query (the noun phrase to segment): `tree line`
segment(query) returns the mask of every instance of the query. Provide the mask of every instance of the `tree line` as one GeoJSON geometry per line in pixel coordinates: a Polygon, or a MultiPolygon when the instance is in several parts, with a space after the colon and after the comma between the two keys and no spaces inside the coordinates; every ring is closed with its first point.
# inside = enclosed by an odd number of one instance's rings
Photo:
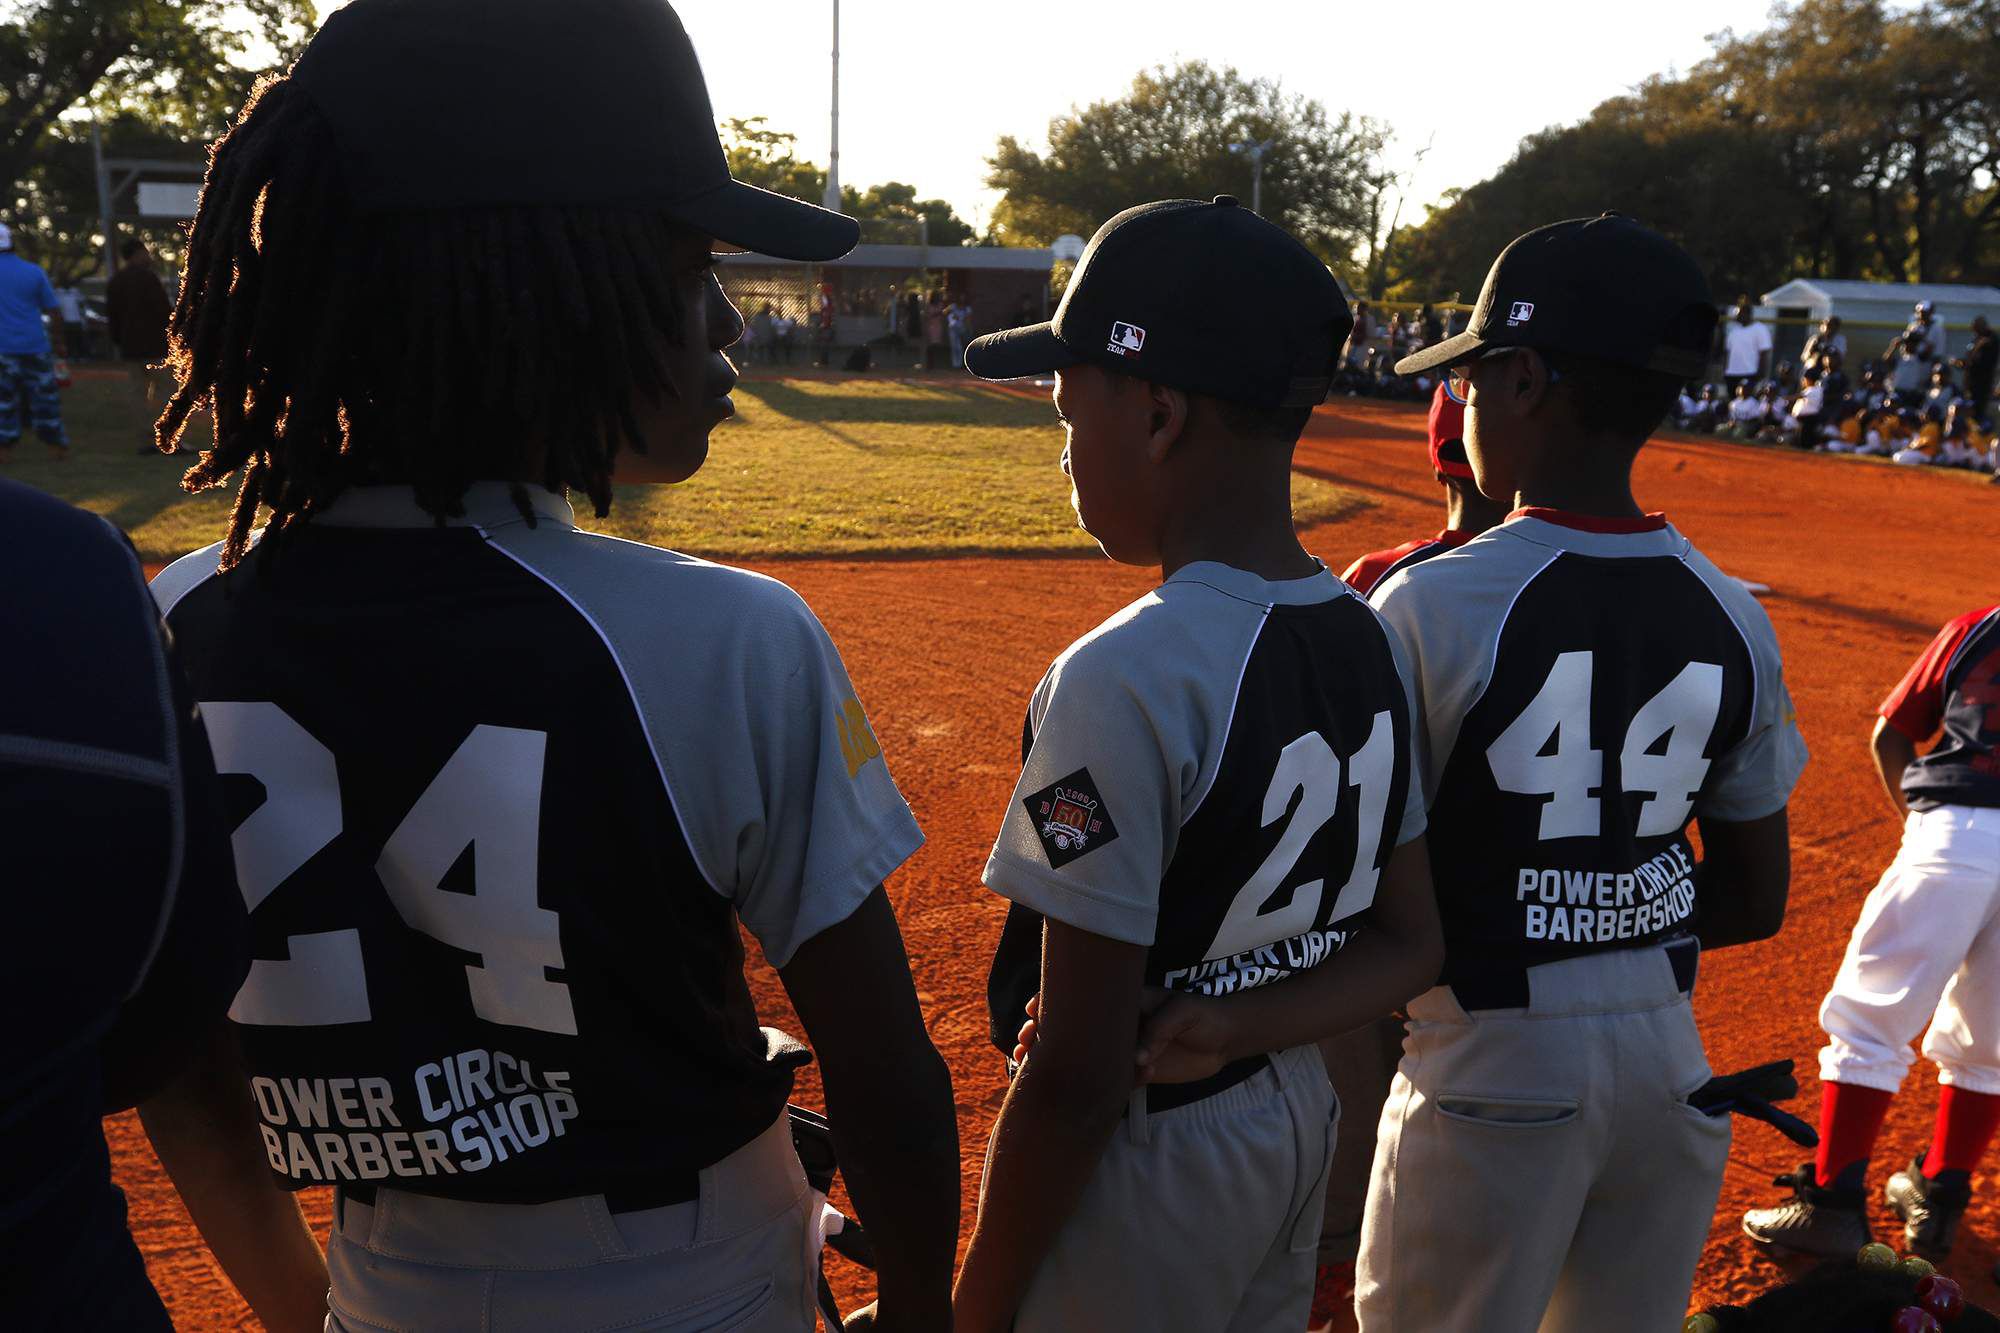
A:
{"type": "MultiPolygon", "coordinates": [[[[1493,257],[1510,238],[1545,221],[1615,209],[1659,227],[1708,263],[1717,292],[1728,295],[1802,275],[1894,281],[2000,281],[2000,0],[1930,0],[1894,10],[1881,0],[1799,0],[1756,32],[1715,34],[1710,55],[1687,72],[1658,75],[1574,123],[1532,133],[1490,178],[1446,193],[1420,222],[1396,226],[1403,184],[1388,166],[1389,126],[1200,59],[1141,71],[1123,93],[1053,117],[1042,148],[1005,135],[987,155],[988,183],[1001,197],[982,229],[903,181],[843,190],[843,208],[866,220],[905,224],[896,234],[932,244],[1045,245],[1063,233],[1087,234],[1134,201],[1253,192],[1253,164],[1241,146],[1261,143],[1263,212],[1300,237],[1361,295],[1419,300],[1474,296],[1493,257]]],[[[108,155],[200,159],[255,80],[243,57],[254,45],[288,62],[318,22],[313,0],[15,0],[0,4],[0,179],[9,182],[3,213],[21,224],[51,272],[71,281],[96,270],[96,200],[85,108],[100,117],[108,155]]],[[[799,156],[796,139],[754,116],[721,125],[731,169],[742,179],[815,203],[824,198],[825,169],[799,156]]]]}
{"type": "Polygon", "coordinates": [[[1904,282],[1996,282],[2000,274],[2000,0],[1934,0],[1895,11],[1878,0],[1803,0],[1756,33],[1718,33],[1710,55],[1685,74],[1655,76],[1627,95],[1606,101],[1580,122],[1532,134],[1493,177],[1447,195],[1423,222],[1390,238],[1386,294],[1416,299],[1477,292],[1491,259],[1510,238],[1542,221],[1615,209],[1656,225],[1705,261],[1721,300],[1801,276],[1904,282]]]}

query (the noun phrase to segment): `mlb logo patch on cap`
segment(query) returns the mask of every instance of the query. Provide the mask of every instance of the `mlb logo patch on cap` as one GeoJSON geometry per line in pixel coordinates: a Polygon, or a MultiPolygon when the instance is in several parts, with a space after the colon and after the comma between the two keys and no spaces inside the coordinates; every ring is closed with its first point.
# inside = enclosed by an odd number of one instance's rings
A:
{"type": "Polygon", "coordinates": [[[1107,350],[1121,356],[1128,356],[1142,352],[1146,336],[1146,330],[1126,322],[1114,322],[1112,328],[1107,350]]]}
{"type": "Polygon", "coordinates": [[[1518,301],[1511,304],[1508,321],[1510,327],[1524,323],[1531,319],[1535,308],[1532,302],[1518,301]]]}

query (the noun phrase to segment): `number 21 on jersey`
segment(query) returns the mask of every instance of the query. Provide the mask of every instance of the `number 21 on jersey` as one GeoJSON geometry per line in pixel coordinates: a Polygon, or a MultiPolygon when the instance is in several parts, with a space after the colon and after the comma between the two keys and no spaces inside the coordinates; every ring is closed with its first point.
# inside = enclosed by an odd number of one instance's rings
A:
{"type": "MultiPolygon", "coordinates": [[[[463,968],[473,1011],[486,1021],[569,1035],[577,1032],[568,986],[547,979],[545,969],[563,967],[558,915],[537,903],[539,824],[546,732],[481,725],[467,736],[391,834],[374,866],[383,888],[406,926],[479,959],[463,968]],[[438,887],[469,846],[476,888],[470,895],[438,887]]],[[[219,773],[249,774],[265,786],[266,800],[231,835],[240,888],[251,912],[343,831],[344,819],[334,753],[275,704],[264,702],[206,702],[201,705],[219,773]]],[[[313,1026],[363,1022],[371,1017],[360,931],[353,928],[288,936],[286,961],[256,960],[229,1013],[232,1020],[250,1025],[313,1026]]]]}
{"type": "Polygon", "coordinates": [[[1378,881],[1377,859],[1394,771],[1394,725],[1389,711],[1375,713],[1366,742],[1344,764],[1319,730],[1305,733],[1283,748],[1263,802],[1262,817],[1265,828],[1291,813],[1277,844],[1233,898],[1204,961],[1233,956],[1319,928],[1326,881],[1318,877],[1296,887],[1283,905],[1272,903],[1316,834],[1335,816],[1346,788],[1355,788],[1358,809],[1355,857],[1324,924],[1331,925],[1371,906],[1378,881]]]}

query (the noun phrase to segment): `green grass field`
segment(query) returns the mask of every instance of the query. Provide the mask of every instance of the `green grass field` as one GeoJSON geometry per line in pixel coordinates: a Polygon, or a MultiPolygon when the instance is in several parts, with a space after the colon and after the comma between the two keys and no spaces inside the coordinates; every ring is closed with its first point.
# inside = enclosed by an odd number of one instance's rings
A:
{"type": "MultiPolygon", "coordinates": [[[[1076,526],[1058,461],[1063,440],[1050,403],[956,381],[905,383],[859,380],[748,380],[737,389],[738,416],[715,433],[707,466],[686,484],[619,486],[608,518],[579,514],[584,526],[705,556],[729,558],[980,553],[1077,553],[1094,545],[1076,526]]],[[[6,474],[103,514],[126,530],[149,563],[168,560],[221,537],[232,498],[227,492],[190,497],[178,488],[186,460],[137,453],[148,426],[144,410],[128,381],[86,377],[64,394],[71,457],[53,462],[33,439],[24,440],[6,474]]],[[[1365,502],[1320,480],[1294,475],[1294,506],[1301,524],[1339,518],[1365,502]]],[[[191,428],[188,444],[205,444],[206,422],[191,428]]]]}

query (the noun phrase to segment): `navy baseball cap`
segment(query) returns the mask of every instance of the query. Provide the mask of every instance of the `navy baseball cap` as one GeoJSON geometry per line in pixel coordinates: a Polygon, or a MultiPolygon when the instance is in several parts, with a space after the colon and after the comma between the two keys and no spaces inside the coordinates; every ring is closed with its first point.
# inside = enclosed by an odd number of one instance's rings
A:
{"type": "Polygon", "coordinates": [[[1467,329],[1396,363],[1396,374],[1409,375],[1470,360],[1489,349],[1522,346],[1583,356],[1690,379],[1704,375],[1718,315],[1705,274],[1690,254],[1668,238],[1620,214],[1606,213],[1598,217],[1553,223],[1519,236],[1502,251],[1489,272],[1467,329]]]}
{"type": "Polygon", "coordinates": [[[1341,289],[1324,263],[1281,228],[1222,195],[1210,202],[1168,199],[1125,210],[1106,222],[1090,240],[1051,322],[986,334],[966,347],[966,366],[975,376],[994,380],[1016,379],[1090,364],[1201,395],[1265,408],[1308,407],[1323,400],[1353,321],[1341,289]]]}
{"type": "Polygon", "coordinates": [[[352,207],[362,214],[521,204],[653,208],[728,245],[782,258],[820,262],[846,254],[859,239],[859,224],[850,218],[731,179],[699,64],[681,21],[666,0],[356,0],[329,17],[289,73],[331,128],[352,207]]]}

